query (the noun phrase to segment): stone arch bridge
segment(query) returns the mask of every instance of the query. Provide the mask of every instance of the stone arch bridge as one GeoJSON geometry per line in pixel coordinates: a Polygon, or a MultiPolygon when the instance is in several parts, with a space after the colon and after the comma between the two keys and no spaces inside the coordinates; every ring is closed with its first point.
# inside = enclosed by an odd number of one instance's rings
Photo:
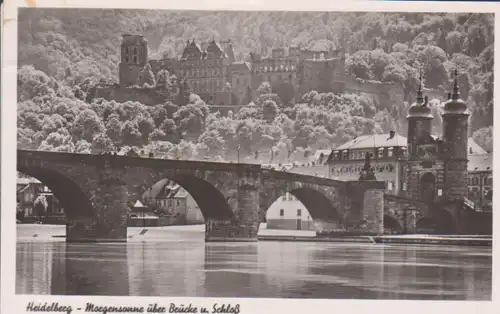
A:
{"type": "Polygon", "coordinates": [[[176,182],[188,191],[199,205],[206,222],[205,240],[210,241],[251,241],[257,239],[258,228],[271,204],[287,191],[293,194],[306,206],[315,222],[319,232],[343,232],[347,230],[362,234],[381,234],[383,230],[383,213],[384,183],[376,181],[338,181],[325,178],[263,169],[260,165],[176,160],[107,155],[95,155],[37,151],[17,150],[17,170],[38,179],[50,188],[65,209],[68,220],[66,238],[68,242],[97,241],[127,241],[127,218],[130,206],[154,183],[166,178],[176,182]]]}

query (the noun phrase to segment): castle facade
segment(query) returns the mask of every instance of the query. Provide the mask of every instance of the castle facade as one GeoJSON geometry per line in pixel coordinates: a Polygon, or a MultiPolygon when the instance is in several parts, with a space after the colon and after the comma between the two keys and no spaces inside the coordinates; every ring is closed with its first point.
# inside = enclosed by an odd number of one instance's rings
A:
{"type": "Polygon", "coordinates": [[[283,103],[293,103],[299,100],[301,96],[309,91],[342,93],[347,92],[358,94],[365,93],[372,96],[381,103],[402,103],[404,99],[403,87],[388,83],[361,82],[345,74],[345,54],[339,50],[305,50],[295,47],[273,49],[270,56],[262,56],[256,53],[250,53],[250,62],[236,61],[231,40],[217,42],[213,39],[204,43],[199,43],[194,40],[188,40],[181,56],[177,58],[164,57],[159,60],[149,60],[148,55],[148,42],[142,35],[134,35],[124,34],[122,38],[120,57],[118,84],[97,86],[89,95],[89,99],[100,98],[122,102],[129,100],[138,101],[147,105],[161,104],[168,100],[176,101],[182,105],[185,94],[193,93],[198,95],[209,105],[222,106],[242,106],[257,98],[259,86],[264,82],[270,83],[273,93],[277,93],[283,103]],[[153,84],[144,88],[144,78],[152,74],[156,83],[160,82],[160,73],[165,70],[170,74],[169,85],[153,84]]]}

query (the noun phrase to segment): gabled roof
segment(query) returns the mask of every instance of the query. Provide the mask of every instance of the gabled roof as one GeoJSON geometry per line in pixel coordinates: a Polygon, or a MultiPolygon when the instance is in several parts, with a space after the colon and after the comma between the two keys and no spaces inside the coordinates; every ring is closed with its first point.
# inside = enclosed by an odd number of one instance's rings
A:
{"type": "Polygon", "coordinates": [[[20,177],[22,178],[17,178],[17,180],[16,180],[18,185],[26,185],[32,183],[40,184],[42,182],[38,180],[39,179],[28,177],[20,177]]]}
{"type": "MultiPolygon", "coordinates": [[[[333,150],[360,149],[380,147],[396,147],[394,146],[407,147],[407,138],[403,136],[396,134],[393,139],[389,139],[389,134],[377,134],[373,135],[366,135],[360,136],[337,147],[333,150]]],[[[481,155],[488,154],[472,137],[468,139],[468,155],[481,155]]],[[[435,140],[439,140],[439,137],[435,135],[430,136],[435,140]]]]}
{"type": "Polygon", "coordinates": [[[137,200],[134,205],[134,208],[145,208],[146,206],[141,202],[138,200],[137,200]]]}
{"type": "Polygon", "coordinates": [[[243,72],[246,71],[250,71],[251,69],[251,64],[247,62],[241,61],[239,62],[235,62],[231,64],[231,66],[233,70],[238,70],[243,72]]]}
{"type": "Polygon", "coordinates": [[[468,171],[492,171],[493,157],[491,153],[489,154],[473,155],[469,155],[468,158],[468,171]]]}
{"type": "Polygon", "coordinates": [[[483,155],[487,154],[486,150],[484,150],[472,137],[468,139],[468,150],[469,148],[468,154],[471,155],[483,155]]]}
{"type": "Polygon", "coordinates": [[[334,150],[357,149],[369,148],[380,147],[388,147],[403,146],[407,146],[407,138],[396,133],[394,137],[390,138],[390,134],[385,134],[364,135],[358,137],[339,146],[334,150]]]}

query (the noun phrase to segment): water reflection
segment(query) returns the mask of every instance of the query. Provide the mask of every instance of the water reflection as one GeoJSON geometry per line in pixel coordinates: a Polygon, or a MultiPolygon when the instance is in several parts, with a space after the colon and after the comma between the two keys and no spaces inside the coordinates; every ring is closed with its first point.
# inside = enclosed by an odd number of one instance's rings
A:
{"type": "Polygon", "coordinates": [[[204,243],[202,239],[189,239],[183,240],[173,239],[161,242],[130,242],[126,244],[67,244],[63,242],[23,242],[17,244],[17,265],[16,292],[22,294],[113,295],[155,296],[313,298],[356,299],[416,299],[491,300],[491,248],[440,247],[318,243],[272,242],[246,243],[204,243]]]}

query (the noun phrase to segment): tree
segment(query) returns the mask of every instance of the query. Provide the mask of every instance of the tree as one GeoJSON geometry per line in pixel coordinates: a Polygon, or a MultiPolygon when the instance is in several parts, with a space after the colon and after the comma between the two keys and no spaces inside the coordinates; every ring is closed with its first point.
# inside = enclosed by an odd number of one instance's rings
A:
{"type": "Polygon", "coordinates": [[[262,112],[264,120],[266,120],[268,123],[273,121],[277,115],[279,111],[278,107],[275,102],[271,100],[268,100],[263,103],[263,105],[262,112]]]}
{"type": "Polygon", "coordinates": [[[42,219],[45,215],[47,210],[48,204],[46,197],[44,195],[40,195],[35,199],[34,204],[34,211],[38,217],[38,218],[41,222],[42,219]]]}
{"type": "Polygon", "coordinates": [[[372,74],[369,66],[363,55],[363,52],[358,51],[351,56],[346,60],[346,68],[354,77],[366,80],[370,79],[372,74]]]}
{"type": "Polygon", "coordinates": [[[154,122],[152,118],[147,115],[143,114],[141,114],[136,118],[138,126],[139,131],[141,134],[145,143],[148,139],[151,132],[153,131],[154,127],[154,122]]]}
{"type": "Polygon", "coordinates": [[[140,132],[138,128],[137,122],[133,121],[126,121],[123,125],[122,129],[121,130],[121,139],[123,144],[132,146],[141,145],[142,138],[142,134],[140,132]]]}
{"type": "Polygon", "coordinates": [[[142,87],[142,86],[149,87],[154,87],[155,85],[155,78],[150,65],[148,62],[140,73],[138,78],[139,80],[138,85],[142,87]]]}
{"type": "Polygon", "coordinates": [[[208,115],[208,108],[206,104],[202,103],[198,103],[196,104],[189,104],[185,106],[180,108],[174,115],[174,119],[178,128],[178,133],[182,135],[183,138],[192,140],[196,140],[201,134],[205,128],[205,120],[208,115]]]}
{"type": "Polygon", "coordinates": [[[86,154],[90,154],[91,152],[91,144],[87,142],[88,141],[81,139],[83,140],[78,141],[75,146],[75,153],[86,154]]]}
{"type": "Polygon", "coordinates": [[[260,95],[273,93],[272,92],[271,84],[269,82],[265,81],[263,82],[262,82],[257,90],[259,94],[260,95]]]}
{"type": "Polygon", "coordinates": [[[199,142],[200,143],[204,144],[207,148],[207,152],[210,156],[214,157],[221,154],[224,151],[225,147],[225,142],[223,138],[222,138],[217,130],[208,130],[206,131],[200,135],[199,142]]]}
{"type": "Polygon", "coordinates": [[[43,71],[36,70],[34,66],[30,65],[24,65],[19,69],[18,74],[18,80],[17,84],[18,86],[19,100],[22,101],[31,99],[38,96],[54,95],[55,94],[52,81],[43,71]]]}
{"type": "Polygon", "coordinates": [[[94,138],[91,145],[91,150],[93,154],[99,154],[105,152],[110,152],[114,150],[114,146],[112,140],[104,134],[100,134],[95,137],[94,138]]]}
{"type": "Polygon", "coordinates": [[[87,142],[91,142],[94,136],[103,132],[105,129],[103,124],[96,112],[90,109],[85,109],[77,115],[73,124],[71,128],[71,133],[74,139],[75,140],[85,139],[87,142]]]}
{"type": "Polygon", "coordinates": [[[462,33],[457,31],[452,31],[446,35],[446,40],[445,38],[446,44],[446,51],[450,56],[454,54],[455,53],[460,53],[462,49],[462,45],[464,41],[464,37],[462,33]]]}
{"type": "Polygon", "coordinates": [[[109,119],[106,125],[106,133],[107,137],[115,143],[120,143],[121,141],[121,136],[122,124],[117,115],[112,115],[109,119]]]}

